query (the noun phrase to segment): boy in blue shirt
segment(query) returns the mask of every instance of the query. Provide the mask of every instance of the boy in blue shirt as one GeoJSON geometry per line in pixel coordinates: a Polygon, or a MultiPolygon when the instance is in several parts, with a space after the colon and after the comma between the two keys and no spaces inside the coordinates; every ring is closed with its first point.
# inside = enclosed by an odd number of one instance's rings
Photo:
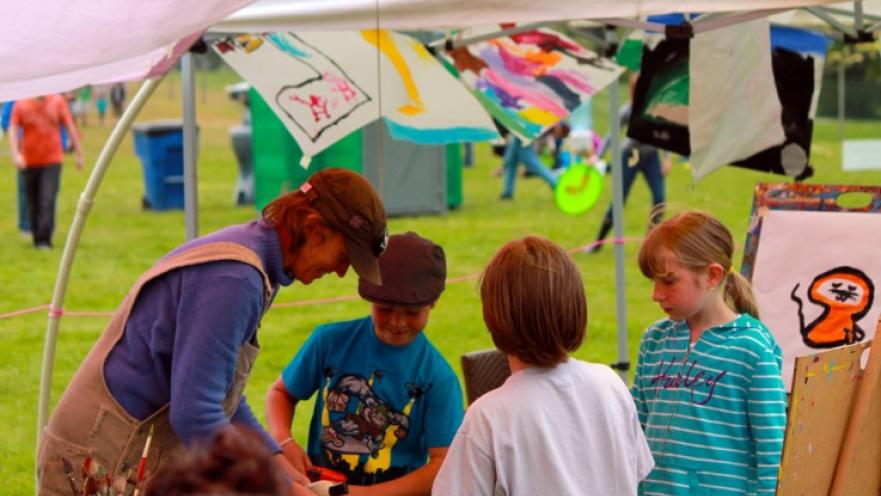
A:
{"type": "Polygon", "coordinates": [[[267,394],[267,418],[269,430],[295,468],[305,471],[313,464],[338,471],[348,476],[351,495],[366,494],[430,494],[432,484],[462,419],[464,410],[458,379],[450,366],[422,333],[431,311],[444,288],[446,273],[444,252],[440,246],[411,232],[390,237],[388,246],[379,259],[382,286],[375,285],[361,278],[359,282],[359,294],[371,304],[371,315],[360,319],[323,325],[316,328],[267,394]],[[308,446],[305,452],[292,438],[290,428],[296,404],[318,392],[310,427],[308,446]]]}

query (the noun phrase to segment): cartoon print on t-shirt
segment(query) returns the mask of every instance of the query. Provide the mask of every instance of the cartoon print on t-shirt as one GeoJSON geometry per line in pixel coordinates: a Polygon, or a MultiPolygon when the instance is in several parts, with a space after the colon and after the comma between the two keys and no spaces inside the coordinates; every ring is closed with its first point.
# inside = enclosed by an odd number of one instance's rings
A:
{"type": "MultiPolygon", "coordinates": [[[[397,411],[374,393],[371,383],[363,375],[347,374],[341,376],[326,394],[325,407],[329,415],[321,436],[322,444],[329,450],[338,454],[368,454],[374,458],[379,456],[380,451],[389,448],[386,433],[391,433],[393,439],[401,440],[407,437],[410,427],[410,420],[408,414],[397,411]]],[[[412,399],[407,406],[412,404],[412,399]]]]}

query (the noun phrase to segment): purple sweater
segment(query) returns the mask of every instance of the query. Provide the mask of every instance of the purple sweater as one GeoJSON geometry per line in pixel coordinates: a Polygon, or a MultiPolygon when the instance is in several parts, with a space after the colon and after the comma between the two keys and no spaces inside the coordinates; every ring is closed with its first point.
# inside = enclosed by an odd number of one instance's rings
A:
{"type": "MultiPolygon", "coordinates": [[[[236,261],[218,261],[177,269],[155,279],[144,286],[134,305],[123,336],[107,357],[104,369],[107,384],[112,395],[128,413],[141,421],[170,401],[170,424],[184,445],[209,437],[218,429],[232,422],[243,423],[261,433],[274,451],[281,451],[256,419],[244,397],[230,420],[223,410],[222,403],[232,383],[239,349],[254,336],[263,311],[264,295],[262,276],[252,266],[236,261]]],[[[294,279],[283,270],[280,242],[276,231],[261,220],[227,228],[186,243],[169,253],[166,257],[208,242],[226,241],[238,243],[254,251],[261,260],[275,292],[282,286],[290,285],[294,279]]]]}

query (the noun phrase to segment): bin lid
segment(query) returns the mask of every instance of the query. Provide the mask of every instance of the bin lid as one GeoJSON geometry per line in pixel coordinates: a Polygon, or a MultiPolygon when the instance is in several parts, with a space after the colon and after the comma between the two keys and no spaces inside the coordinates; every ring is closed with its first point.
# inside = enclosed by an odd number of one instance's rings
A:
{"type": "Polygon", "coordinates": [[[154,134],[162,134],[172,132],[181,132],[183,128],[183,121],[179,119],[166,119],[164,120],[159,120],[139,122],[132,125],[132,130],[137,133],[154,134]]]}

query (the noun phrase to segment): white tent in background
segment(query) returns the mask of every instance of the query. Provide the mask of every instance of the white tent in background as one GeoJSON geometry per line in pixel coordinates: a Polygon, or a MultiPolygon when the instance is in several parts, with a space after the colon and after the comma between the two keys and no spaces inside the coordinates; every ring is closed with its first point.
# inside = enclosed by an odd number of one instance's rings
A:
{"type": "MultiPolygon", "coordinates": [[[[83,85],[148,78],[111,134],[90,175],[68,235],[53,296],[52,309],[62,309],[69,275],[84,223],[110,161],[136,115],[181,53],[206,30],[221,32],[260,32],[294,30],[388,29],[409,30],[455,28],[504,23],[540,23],[584,19],[621,26],[653,28],[635,20],[648,15],[675,12],[713,13],[702,29],[769,15],[790,8],[823,6],[836,0],[558,0],[550,3],[531,0],[474,0],[455,2],[444,0],[139,0],[35,0],[4,5],[5,34],[0,69],[0,101],[71,90],[83,85]]],[[[191,216],[195,209],[194,135],[195,115],[192,86],[191,62],[184,62],[184,93],[186,205],[191,216]]],[[[49,317],[43,360],[38,417],[38,434],[46,422],[60,312],[52,310],[49,317]]],[[[623,246],[616,245],[616,282],[618,293],[618,339],[619,363],[628,360],[626,321],[623,298],[623,246]]],[[[615,188],[614,212],[616,237],[621,237],[621,189],[615,188]]],[[[852,8],[857,28],[848,28],[856,34],[865,27],[862,8],[852,8]]],[[[620,185],[620,154],[613,154],[613,181],[620,185]]],[[[618,108],[618,85],[610,86],[610,106],[618,108]]],[[[618,139],[618,125],[612,126],[613,148],[618,139]]],[[[816,10],[836,21],[839,13],[816,10]]],[[[874,19],[868,30],[881,30],[881,25],[874,19]]],[[[188,217],[188,236],[196,235],[188,217]]],[[[871,12],[876,12],[877,1],[871,1],[871,12]]]]}

